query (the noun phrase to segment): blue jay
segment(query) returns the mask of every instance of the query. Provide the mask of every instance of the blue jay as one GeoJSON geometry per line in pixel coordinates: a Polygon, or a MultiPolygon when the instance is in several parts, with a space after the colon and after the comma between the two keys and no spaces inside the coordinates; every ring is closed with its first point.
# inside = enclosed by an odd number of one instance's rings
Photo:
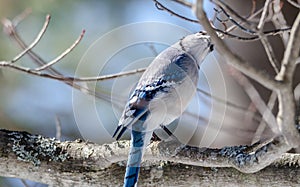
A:
{"type": "Polygon", "coordinates": [[[198,72],[200,68],[200,64],[213,48],[210,38],[204,31],[198,33],[189,35],[183,38],[179,41],[166,49],[156,57],[146,70],[140,79],[136,87],[129,98],[119,122],[118,127],[113,135],[118,141],[127,129],[131,129],[131,147],[128,159],[124,182],[124,187],[132,187],[136,185],[138,178],[139,170],[144,151],[152,136],[153,131],[159,127],[167,125],[179,117],[186,108],[195,93],[198,80],[198,72]]]}

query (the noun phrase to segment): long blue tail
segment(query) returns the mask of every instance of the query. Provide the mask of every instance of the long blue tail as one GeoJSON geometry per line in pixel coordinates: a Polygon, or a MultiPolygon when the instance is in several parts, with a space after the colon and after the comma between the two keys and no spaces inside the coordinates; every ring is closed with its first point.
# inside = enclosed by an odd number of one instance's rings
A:
{"type": "Polygon", "coordinates": [[[132,130],[131,135],[131,146],[130,153],[128,159],[126,171],[124,181],[124,187],[134,187],[137,182],[139,174],[140,166],[145,148],[150,140],[151,136],[152,136],[152,132],[146,132],[136,131],[132,130]]]}

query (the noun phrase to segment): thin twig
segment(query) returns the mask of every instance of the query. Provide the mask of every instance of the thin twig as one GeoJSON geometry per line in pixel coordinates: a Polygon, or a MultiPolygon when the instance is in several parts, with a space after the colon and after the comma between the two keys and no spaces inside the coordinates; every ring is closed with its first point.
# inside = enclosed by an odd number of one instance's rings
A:
{"type": "Polygon", "coordinates": [[[257,4],[256,0],[252,0],[252,9],[251,7],[250,15],[248,17],[252,16],[254,13],[256,8],[256,4],[257,4]]]}
{"type": "Polygon", "coordinates": [[[241,59],[238,55],[232,53],[232,52],[226,45],[223,40],[220,39],[215,31],[212,27],[203,9],[202,0],[198,0],[196,5],[197,7],[197,17],[200,21],[202,25],[211,37],[215,45],[217,50],[222,54],[227,61],[227,62],[231,64],[246,75],[255,80],[269,89],[273,90],[277,90],[281,88],[281,84],[274,80],[263,72],[257,70],[245,61],[241,59]]]}
{"type": "MultiPolygon", "coordinates": [[[[245,122],[247,124],[256,124],[260,122],[261,121],[263,121],[261,117],[260,118],[256,117],[257,113],[255,112],[257,112],[257,108],[255,106],[253,102],[250,102],[248,105],[247,111],[245,113],[243,117],[243,122],[245,122]],[[258,120],[255,119],[258,118],[258,120]],[[255,122],[253,121],[256,120],[255,122]]],[[[252,137],[255,132],[252,132],[254,133],[250,135],[250,133],[248,136],[252,137]]]]}
{"type": "Polygon", "coordinates": [[[22,179],[21,178],[21,182],[24,186],[25,187],[31,187],[27,184],[26,180],[22,179]]]}
{"type": "Polygon", "coordinates": [[[290,4],[299,9],[300,9],[300,4],[297,3],[292,0],[287,0],[290,4]]]}
{"type": "Polygon", "coordinates": [[[279,67],[278,69],[279,63],[276,57],[275,58],[275,54],[272,47],[268,41],[268,40],[266,36],[262,34],[262,35],[258,36],[260,37],[261,44],[262,43],[268,57],[269,61],[275,72],[277,75],[279,72],[279,67]]]}
{"type": "Polygon", "coordinates": [[[230,68],[230,73],[244,89],[248,96],[250,98],[252,102],[258,110],[261,115],[262,115],[263,119],[268,125],[275,135],[278,135],[280,132],[275,118],[272,112],[267,106],[261,97],[259,93],[247,78],[242,74],[235,69],[234,68],[230,68]]]}
{"type": "Polygon", "coordinates": [[[58,140],[61,140],[61,130],[62,132],[60,117],[59,119],[58,115],[55,115],[55,119],[56,129],[56,134],[55,138],[58,140]]]}
{"type": "Polygon", "coordinates": [[[76,82],[82,82],[97,81],[101,81],[111,79],[117,78],[130,75],[134,75],[135,74],[144,72],[147,69],[145,68],[139,68],[137,69],[131,70],[123,72],[112,74],[100,76],[94,77],[90,77],[74,78],[76,77],[72,78],[70,77],[67,79],[71,79],[76,82]]]}
{"type": "MultiPolygon", "coordinates": [[[[44,75],[43,77],[49,78],[53,77],[53,79],[60,80],[64,82],[66,84],[86,94],[91,95],[95,97],[103,100],[107,102],[112,102],[110,96],[109,96],[104,93],[97,93],[85,87],[75,83],[70,79],[65,78],[62,73],[61,73],[53,67],[50,67],[45,70],[52,74],[56,75],[58,76],[52,76],[48,74],[45,74],[41,73],[41,76],[44,75]],[[54,78],[59,76],[59,79],[54,78]]],[[[17,26],[15,25],[4,25],[5,30],[7,34],[14,39],[17,43],[23,50],[27,48],[27,46],[23,40],[21,38],[15,28],[17,26]]],[[[33,62],[40,66],[47,64],[47,62],[41,58],[41,57],[31,50],[30,50],[26,53],[32,60],[33,58],[33,62]]],[[[9,23],[13,23],[10,20],[9,23]]],[[[12,67],[10,68],[14,69],[16,68],[12,67]]]]}
{"type": "Polygon", "coordinates": [[[108,75],[93,77],[84,77],[80,78],[76,77],[59,75],[53,74],[44,73],[30,68],[23,67],[4,61],[0,61],[0,67],[5,67],[16,70],[22,72],[37,76],[41,77],[48,78],[60,81],[67,82],[80,82],[97,81],[101,81],[115,78],[125,76],[143,72],[145,71],[145,68],[142,68],[124,72],[108,75]]]}
{"type": "Polygon", "coordinates": [[[258,30],[262,30],[265,24],[267,12],[268,10],[268,8],[271,2],[271,0],[266,0],[263,8],[263,12],[262,13],[258,24],[257,27],[258,30]]]}
{"type": "Polygon", "coordinates": [[[12,23],[13,25],[17,25],[30,15],[32,11],[31,8],[26,8],[22,13],[13,18],[12,23]]]}
{"type": "MultiPolygon", "coordinates": [[[[249,110],[249,108],[242,106],[239,105],[229,101],[224,100],[216,96],[212,95],[209,93],[199,88],[197,88],[197,92],[200,94],[204,95],[211,98],[219,103],[223,104],[227,107],[229,107],[238,111],[242,113],[248,113],[252,115],[251,119],[257,121],[255,122],[260,122],[262,118],[253,112],[249,110]]],[[[203,119],[205,118],[200,117],[199,115],[195,115],[188,112],[185,112],[185,114],[189,114],[192,117],[196,118],[198,120],[202,120],[206,121],[206,122],[208,121],[203,119]]]]}
{"type": "MultiPolygon", "coordinates": [[[[51,18],[50,15],[47,15],[43,26],[39,33],[35,39],[25,50],[20,53],[15,57],[11,61],[11,63],[13,63],[17,61],[25,55],[30,50],[38,43],[44,34],[49,24],[51,18]]],[[[5,21],[9,21],[8,19],[5,21]]]]}
{"type": "MultiPolygon", "coordinates": [[[[188,111],[184,111],[183,115],[185,115],[190,119],[196,121],[201,122],[201,124],[208,124],[209,122],[209,126],[205,127],[207,129],[220,130],[221,125],[223,125],[223,123],[218,123],[214,122],[208,118],[209,117],[199,115],[187,110],[188,111]]],[[[251,120],[255,121],[255,123],[257,123],[261,121],[261,117],[256,114],[248,109],[245,109],[248,111],[243,111],[239,109],[237,109],[241,111],[239,112],[247,113],[251,115],[251,120]]],[[[237,132],[244,132],[248,134],[246,135],[252,136],[249,134],[253,134],[256,133],[252,130],[245,129],[243,126],[235,126],[234,129],[237,132]]],[[[224,126],[222,126],[222,132],[227,132],[231,137],[232,133],[232,125],[231,127],[226,124],[224,128],[224,126]]],[[[244,121],[243,122],[244,124],[244,121]]]]}
{"type": "Polygon", "coordinates": [[[277,66],[279,66],[279,62],[277,60],[275,56],[275,54],[272,47],[268,41],[268,38],[264,35],[263,34],[263,29],[266,21],[266,17],[271,1],[272,0],[266,0],[264,6],[262,14],[258,25],[257,28],[260,40],[263,45],[267,55],[269,59],[269,61],[277,75],[279,72],[279,70],[277,66]]]}
{"type": "Polygon", "coordinates": [[[232,18],[232,17],[227,11],[231,12],[233,14],[237,17],[239,17],[239,21],[245,24],[251,25],[251,24],[247,22],[249,21],[244,19],[246,18],[243,18],[228,6],[226,4],[224,5],[226,8],[221,7],[223,6],[219,6],[222,11],[229,20],[235,25],[243,31],[248,34],[255,35],[256,35],[258,34],[254,31],[250,29],[244,27],[240,24],[239,23],[239,22],[232,18]]]}
{"type": "Polygon", "coordinates": [[[199,23],[199,21],[197,20],[191,19],[181,15],[171,10],[158,1],[157,0],[153,0],[155,3],[156,7],[160,10],[164,10],[168,12],[172,15],[174,15],[184,20],[189,21],[195,23],[199,23]]]}
{"type": "Polygon", "coordinates": [[[282,60],[281,67],[279,74],[276,77],[277,80],[283,81],[285,80],[289,82],[290,84],[292,81],[292,80],[296,66],[296,61],[299,56],[300,46],[300,13],[298,13],[298,15],[295,20],[293,25],[288,43],[285,51],[284,56],[282,60]]]}
{"type": "MultiPolygon", "coordinates": [[[[274,25],[277,29],[284,28],[288,27],[287,22],[281,10],[282,10],[282,3],[284,3],[280,0],[273,0],[273,6],[270,6],[272,9],[274,13],[272,17],[271,18],[274,25]]],[[[284,45],[286,48],[289,38],[289,33],[282,33],[281,37],[284,45]]]]}
{"type": "MultiPolygon", "coordinates": [[[[239,28],[243,31],[249,34],[256,35],[258,35],[257,39],[256,37],[255,37],[250,40],[256,40],[254,39],[261,40],[261,41],[265,49],[270,62],[276,73],[280,72],[279,71],[277,67],[279,64],[276,58],[272,48],[268,41],[266,36],[264,36],[262,29],[266,19],[266,14],[270,0],[269,0],[265,2],[265,6],[263,9],[262,15],[260,21],[258,25],[258,32],[250,29],[248,29],[242,26],[242,24],[248,24],[249,26],[253,26],[249,22],[250,19],[246,19],[242,17],[237,13],[229,6],[223,2],[218,0],[216,0],[217,3],[223,12],[234,25],[239,28]],[[238,22],[229,15],[231,14],[238,18],[239,20],[238,22]]],[[[245,42],[245,38],[240,38],[240,40],[244,40],[245,42]]]]}
{"type": "MultiPolygon", "coordinates": [[[[227,36],[230,38],[235,39],[242,41],[253,41],[261,39],[259,37],[259,36],[248,37],[238,36],[222,30],[217,28],[214,28],[214,30],[227,36]]],[[[176,16],[187,21],[189,21],[195,23],[199,23],[199,21],[198,20],[194,20],[181,15],[171,10],[158,1],[157,0],[153,0],[156,4],[156,5],[159,10],[164,10],[168,12],[172,15],[176,16]]],[[[266,35],[269,36],[273,36],[290,30],[290,28],[284,28],[280,29],[277,29],[269,31],[262,32],[266,35]]],[[[238,23],[237,21],[236,23],[238,23]]],[[[235,26],[237,26],[236,24],[235,26]]]]}
{"type": "MultiPolygon", "coordinates": [[[[237,40],[246,42],[251,41],[255,41],[260,40],[259,36],[245,37],[240,36],[232,34],[229,32],[225,31],[215,28],[213,28],[214,30],[227,36],[230,38],[235,39],[237,40]]],[[[276,29],[268,31],[264,31],[263,34],[263,35],[268,36],[273,36],[284,33],[285,32],[289,32],[290,30],[290,28],[285,28],[283,29],[276,29]]]]}
{"type": "Polygon", "coordinates": [[[239,21],[243,23],[248,25],[248,26],[252,27],[252,23],[248,21],[250,20],[249,19],[245,19],[245,18],[241,16],[236,12],[228,5],[222,1],[220,0],[212,0],[212,2],[220,7],[226,15],[227,16],[232,17],[228,15],[234,15],[238,20],[239,21]]]}
{"type": "MultiPolygon", "coordinates": [[[[257,128],[251,143],[252,144],[261,140],[262,135],[266,127],[267,123],[265,121],[261,121],[257,128]]],[[[276,101],[277,97],[277,96],[276,92],[272,92],[268,102],[267,105],[268,108],[272,111],[276,101]]],[[[264,116],[265,115],[269,115],[266,113],[261,114],[264,116]]],[[[268,118],[267,116],[266,118],[268,118]]]]}
{"type": "Polygon", "coordinates": [[[193,4],[187,1],[183,0],[171,0],[173,1],[180,4],[185,6],[189,8],[192,8],[193,4]]]}
{"type": "MultiPolygon", "coordinates": [[[[263,8],[260,9],[254,13],[250,15],[250,16],[245,19],[250,20],[254,18],[258,15],[263,11],[263,8]]],[[[233,25],[227,29],[226,32],[230,32],[238,27],[236,26],[238,25],[233,25]]],[[[243,22],[238,22],[238,24],[242,25],[246,24],[243,22]]]]}
{"type": "Polygon", "coordinates": [[[210,93],[203,90],[199,88],[197,88],[197,92],[202,93],[202,94],[211,98],[220,103],[222,103],[227,106],[229,106],[233,108],[240,109],[240,110],[245,112],[246,110],[247,112],[247,108],[236,104],[232,102],[228,101],[226,101],[218,97],[211,94],[210,93]]]}
{"type": "Polygon", "coordinates": [[[146,44],[150,49],[154,56],[157,56],[159,53],[154,46],[153,43],[150,43],[146,44]]]}
{"type": "Polygon", "coordinates": [[[48,68],[58,62],[62,59],[74,49],[79,43],[82,39],[85,33],[85,30],[83,30],[79,37],[75,40],[75,42],[60,55],[58,56],[53,60],[42,66],[35,69],[37,71],[41,71],[48,68]]]}

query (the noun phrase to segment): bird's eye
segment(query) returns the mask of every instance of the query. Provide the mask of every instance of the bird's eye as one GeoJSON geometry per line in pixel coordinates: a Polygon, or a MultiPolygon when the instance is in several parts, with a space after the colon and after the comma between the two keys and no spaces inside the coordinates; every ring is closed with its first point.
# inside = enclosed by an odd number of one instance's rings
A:
{"type": "Polygon", "coordinates": [[[212,43],[209,48],[210,50],[210,52],[214,50],[214,45],[212,43]]]}
{"type": "Polygon", "coordinates": [[[199,34],[204,35],[208,34],[205,32],[207,31],[199,31],[199,34]]]}

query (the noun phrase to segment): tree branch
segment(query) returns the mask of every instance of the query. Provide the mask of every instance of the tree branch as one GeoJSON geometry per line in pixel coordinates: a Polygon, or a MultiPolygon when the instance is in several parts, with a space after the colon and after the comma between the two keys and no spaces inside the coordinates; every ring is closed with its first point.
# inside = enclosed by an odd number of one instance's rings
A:
{"type": "Polygon", "coordinates": [[[260,94],[257,90],[247,78],[241,73],[235,69],[231,67],[230,72],[231,76],[233,76],[238,83],[242,86],[249,98],[254,105],[255,107],[261,115],[263,120],[267,123],[269,127],[275,135],[280,133],[275,117],[272,112],[272,111],[266,104],[261,97],[260,94]]]}
{"type": "Polygon", "coordinates": [[[297,3],[292,0],[287,0],[290,4],[299,9],[300,9],[300,4],[297,3]]]}
{"type": "Polygon", "coordinates": [[[292,86],[293,82],[293,79],[295,71],[297,58],[299,57],[300,47],[300,12],[294,22],[285,52],[282,60],[280,72],[276,77],[277,80],[284,82],[284,87],[277,91],[278,98],[279,102],[279,110],[278,114],[277,119],[279,126],[284,134],[289,144],[294,147],[298,147],[300,138],[298,133],[295,128],[294,124],[295,114],[295,110],[296,106],[294,98],[292,86]]]}
{"type": "Polygon", "coordinates": [[[281,68],[279,73],[276,78],[277,80],[284,81],[286,78],[287,80],[286,81],[292,82],[292,80],[296,66],[296,61],[299,56],[300,48],[300,13],[298,13],[298,15],[294,22],[288,42],[281,65],[281,68]]]}
{"type": "MultiPolygon", "coordinates": [[[[52,138],[46,138],[39,135],[33,135],[26,132],[21,132],[4,130],[0,130],[0,176],[23,178],[43,183],[47,183],[51,186],[83,186],[122,185],[122,180],[125,168],[121,162],[126,160],[129,148],[129,141],[124,141],[114,142],[110,144],[99,145],[81,140],[61,142],[52,138]]],[[[271,166],[255,174],[244,174],[229,168],[218,168],[206,169],[201,167],[236,167],[241,166],[238,169],[246,171],[248,168],[247,163],[250,161],[260,163],[266,160],[254,160],[250,155],[263,154],[270,151],[272,152],[277,151],[281,141],[275,140],[261,147],[251,146],[242,146],[230,147],[219,149],[203,149],[187,146],[183,146],[175,142],[153,142],[147,149],[145,155],[146,162],[142,168],[142,172],[139,184],[143,186],[149,184],[154,185],[178,185],[182,184],[189,185],[204,184],[210,182],[206,177],[224,175],[224,177],[230,179],[230,184],[243,176],[251,179],[242,182],[245,184],[258,180],[262,180],[261,184],[266,184],[270,185],[274,182],[277,184],[284,183],[294,184],[300,180],[297,176],[299,171],[296,167],[300,166],[300,154],[285,154],[271,166]],[[271,181],[269,177],[263,177],[271,175],[277,176],[276,181],[271,181]],[[256,153],[251,153],[253,148],[257,148],[256,153]],[[193,176],[193,180],[189,177],[184,176],[193,176]],[[278,176],[282,176],[279,180],[278,176]]],[[[215,179],[220,182],[224,182],[224,180],[215,179]]]]}
{"type": "MultiPolygon", "coordinates": [[[[50,15],[47,15],[43,26],[39,33],[32,43],[27,47],[20,53],[15,57],[14,56],[13,60],[10,62],[13,63],[17,61],[23,57],[26,54],[37,45],[42,37],[45,33],[48,27],[50,20],[50,15]]],[[[10,20],[6,19],[2,19],[2,23],[6,29],[10,34],[12,34],[14,25],[13,24],[10,20]]]]}
{"type": "Polygon", "coordinates": [[[85,33],[85,30],[82,31],[82,32],[75,42],[68,48],[62,53],[53,60],[42,66],[35,69],[37,71],[41,71],[46,69],[52,66],[58,62],[71,52],[79,43],[82,39],[85,33]]]}
{"type": "MultiPolygon", "coordinates": [[[[244,41],[246,42],[251,41],[260,40],[260,38],[256,32],[250,30],[243,27],[242,25],[246,23],[247,22],[242,22],[240,23],[232,19],[230,15],[226,13],[226,12],[222,7],[222,9],[224,13],[229,19],[231,21],[234,23],[233,27],[230,27],[229,31],[227,29],[224,31],[220,29],[216,28],[214,28],[214,30],[230,38],[235,39],[240,41],[244,41]],[[236,35],[229,32],[234,27],[237,27],[249,34],[255,35],[256,36],[249,37],[245,37],[236,35]]],[[[158,10],[163,10],[169,12],[170,14],[180,18],[186,21],[188,21],[194,23],[199,23],[199,21],[197,20],[191,19],[184,16],[168,8],[161,3],[157,0],[153,0],[158,10]]],[[[262,33],[266,36],[272,36],[277,35],[290,30],[290,28],[286,27],[286,28],[277,29],[275,30],[265,31],[262,33]]],[[[254,17],[261,11],[257,11],[256,13],[249,17],[254,17]]],[[[180,4],[182,4],[181,2],[175,1],[176,2],[180,4]]],[[[244,20],[245,20],[245,18],[241,19],[244,20]]],[[[248,25],[249,24],[248,22],[250,21],[247,21],[248,25]]]]}
{"type": "Polygon", "coordinates": [[[198,0],[196,4],[196,11],[197,17],[202,25],[211,37],[215,45],[217,50],[225,57],[226,61],[232,65],[240,71],[254,80],[255,80],[266,87],[267,88],[273,90],[277,90],[281,88],[281,84],[272,79],[271,77],[266,75],[264,72],[260,71],[257,70],[245,61],[241,59],[238,55],[234,54],[218,36],[214,29],[212,27],[204,11],[203,6],[203,0],[198,0]]]}

